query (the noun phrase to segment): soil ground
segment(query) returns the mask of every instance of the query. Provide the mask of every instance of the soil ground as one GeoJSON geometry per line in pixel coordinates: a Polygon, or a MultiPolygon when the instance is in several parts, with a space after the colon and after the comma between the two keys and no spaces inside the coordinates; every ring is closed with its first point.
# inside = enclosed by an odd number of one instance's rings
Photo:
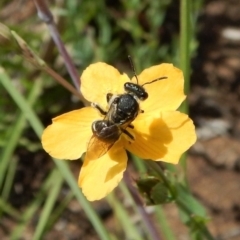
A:
{"type": "Polygon", "coordinates": [[[226,239],[235,240],[240,239],[240,160],[240,144],[239,140],[240,132],[240,45],[240,16],[238,13],[240,9],[240,1],[209,1],[205,6],[200,18],[199,41],[199,46],[196,58],[193,62],[192,89],[190,97],[192,117],[197,125],[198,135],[198,142],[192,149],[188,167],[188,176],[193,192],[208,209],[211,219],[209,225],[211,230],[218,239],[226,239]]]}

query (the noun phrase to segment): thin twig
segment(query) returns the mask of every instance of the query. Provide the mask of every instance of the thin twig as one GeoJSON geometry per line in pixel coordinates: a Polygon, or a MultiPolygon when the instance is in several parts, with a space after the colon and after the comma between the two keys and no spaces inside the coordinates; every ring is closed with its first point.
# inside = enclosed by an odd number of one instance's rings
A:
{"type": "Polygon", "coordinates": [[[128,172],[128,170],[126,170],[124,174],[124,180],[133,199],[136,204],[138,210],[140,215],[142,216],[142,219],[145,225],[148,230],[149,235],[150,235],[152,240],[160,240],[160,237],[158,232],[155,227],[153,222],[149,215],[146,211],[143,205],[143,203],[136,189],[133,187],[131,178],[128,172]]]}
{"type": "Polygon", "coordinates": [[[24,58],[32,64],[38,69],[40,69],[43,71],[44,71],[54,78],[56,81],[62,85],[71,92],[79,98],[80,98],[80,100],[86,104],[87,104],[87,102],[80,92],[79,89],[77,89],[71,84],[63,78],[56,72],[49,67],[48,67],[46,63],[43,59],[46,58],[46,54],[41,58],[39,58],[37,54],[33,51],[32,50],[27,44],[16,32],[12,31],[10,31],[12,37],[15,39],[24,58]]]}
{"type": "Polygon", "coordinates": [[[80,79],[77,71],[61,39],[60,35],[58,31],[55,23],[53,19],[53,16],[46,3],[45,0],[33,0],[36,6],[38,13],[39,18],[46,23],[49,29],[49,31],[58,49],[64,60],[67,69],[70,75],[74,85],[79,91],[80,89],[80,79]]]}
{"type": "Polygon", "coordinates": [[[57,73],[52,69],[47,66],[46,66],[42,69],[44,70],[51,76],[59,83],[63,86],[73,94],[79,98],[82,102],[85,102],[86,101],[77,89],[73,87],[73,85],[71,84],[63,78],[57,73]]]}

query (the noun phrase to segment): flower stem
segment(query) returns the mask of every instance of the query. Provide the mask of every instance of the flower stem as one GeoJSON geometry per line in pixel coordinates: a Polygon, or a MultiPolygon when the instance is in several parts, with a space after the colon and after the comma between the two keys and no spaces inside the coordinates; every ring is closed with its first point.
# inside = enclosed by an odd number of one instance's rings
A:
{"type": "Polygon", "coordinates": [[[154,225],[154,224],[148,213],[146,211],[142,201],[137,190],[133,187],[131,178],[127,169],[124,174],[124,180],[134,201],[135,202],[140,215],[142,216],[142,219],[145,225],[148,230],[149,235],[151,236],[151,240],[160,240],[160,237],[158,232],[154,225]]]}
{"type": "MultiPolygon", "coordinates": [[[[194,215],[194,212],[190,209],[189,205],[182,201],[176,194],[176,193],[169,182],[164,173],[162,169],[157,162],[156,162],[149,160],[145,162],[147,163],[147,165],[157,174],[158,174],[160,178],[161,178],[171,194],[175,199],[175,201],[178,207],[190,217],[194,215]]],[[[206,239],[210,240],[214,240],[214,239],[211,235],[211,234],[205,225],[202,222],[201,224],[194,220],[194,218],[192,218],[192,219],[201,232],[205,237],[206,239]]]]}
{"type": "Polygon", "coordinates": [[[44,70],[51,76],[60,84],[68,90],[73,94],[83,101],[85,100],[78,90],[70,83],[63,78],[57,73],[49,67],[48,66],[44,66],[42,69],[44,70]]]}
{"type": "MultiPolygon", "coordinates": [[[[180,3],[180,68],[182,69],[184,76],[184,90],[186,95],[188,95],[190,86],[190,58],[191,30],[192,32],[190,21],[191,13],[190,8],[191,0],[181,0],[180,3]]],[[[180,163],[183,169],[185,178],[184,180],[185,185],[187,185],[186,175],[187,163],[186,158],[187,160],[187,155],[188,154],[184,153],[181,158],[180,163]]],[[[181,111],[187,114],[188,114],[189,110],[189,108],[187,100],[185,100],[182,104],[180,108],[181,111]]]]}
{"type": "MultiPolygon", "coordinates": [[[[187,95],[189,91],[190,79],[190,44],[191,36],[190,15],[191,14],[190,7],[190,1],[192,0],[181,0],[180,11],[180,62],[180,68],[182,69],[184,76],[185,82],[184,80],[185,87],[184,85],[185,92],[187,95]]],[[[184,112],[187,113],[188,109],[187,104],[184,112]]]]}
{"type": "MultiPolygon", "coordinates": [[[[201,232],[202,234],[203,235],[204,235],[207,240],[214,240],[213,236],[211,234],[205,225],[201,223],[201,224],[196,221],[193,218],[192,221],[194,221],[195,224],[201,232]]],[[[194,214],[185,202],[184,202],[180,199],[176,199],[176,203],[180,209],[186,213],[187,215],[191,216],[195,215],[194,214]]]]}
{"type": "Polygon", "coordinates": [[[90,105],[89,104],[89,103],[83,96],[79,90],[80,89],[73,88],[75,87],[63,78],[56,72],[52,69],[46,65],[42,67],[42,71],[43,70],[51,76],[60,84],[81,100],[84,104],[86,106],[90,105]]]}
{"type": "Polygon", "coordinates": [[[146,164],[157,174],[158,174],[173,197],[177,197],[174,195],[176,195],[175,191],[172,189],[171,185],[168,180],[164,174],[162,169],[158,163],[154,161],[150,160],[146,161],[146,164]]]}
{"type": "Polygon", "coordinates": [[[70,75],[74,85],[77,89],[78,91],[80,88],[80,80],[79,75],[62,41],[60,35],[58,31],[55,23],[53,19],[53,16],[46,3],[45,0],[34,0],[38,13],[39,18],[46,23],[49,29],[49,31],[58,49],[64,60],[67,69],[70,75]]]}

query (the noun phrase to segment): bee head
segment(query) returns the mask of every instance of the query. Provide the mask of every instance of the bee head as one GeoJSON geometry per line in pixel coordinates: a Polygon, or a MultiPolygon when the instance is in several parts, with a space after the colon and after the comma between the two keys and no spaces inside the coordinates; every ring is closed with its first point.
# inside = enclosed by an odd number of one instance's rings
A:
{"type": "Polygon", "coordinates": [[[144,86],[141,86],[135,83],[127,82],[124,84],[124,88],[126,92],[133,95],[137,98],[142,101],[147,99],[148,98],[148,94],[143,87],[144,86]]]}

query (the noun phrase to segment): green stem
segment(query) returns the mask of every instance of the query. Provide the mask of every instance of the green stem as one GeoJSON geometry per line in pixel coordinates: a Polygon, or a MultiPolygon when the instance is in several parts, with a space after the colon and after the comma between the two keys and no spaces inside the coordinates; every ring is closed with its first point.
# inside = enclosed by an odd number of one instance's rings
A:
{"type": "MultiPolygon", "coordinates": [[[[180,68],[182,69],[184,76],[184,84],[185,94],[188,95],[190,86],[190,54],[191,34],[190,17],[191,13],[190,9],[190,4],[191,0],[181,0],[180,7],[180,68]]],[[[187,166],[186,160],[187,156],[186,154],[183,154],[181,158],[180,163],[183,168],[184,174],[184,176],[186,176],[187,166]]],[[[188,102],[184,101],[179,109],[183,112],[187,114],[189,111],[188,102]]],[[[187,185],[187,179],[184,179],[185,185],[187,185]]]]}
{"type": "Polygon", "coordinates": [[[141,199],[138,191],[133,187],[130,175],[128,171],[128,169],[124,174],[124,179],[126,184],[133,199],[135,203],[139,213],[141,216],[148,233],[152,240],[159,240],[161,239],[159,235],[158,231],[155,226],[152,220],[149,215],[146,211],[145,207],[143,205],[142,199],[141,199]]]}
{"type": "MultiPolygon", "coordinates": [[[[177,195],[175,190],[172,187],[167,178],[166,178],[162,169],[159,165],[158,163],[149,160],[148,162],[147,160],[147,165],[157,174],[158,174],[160,178],[161,178],[171,194],[175,200],[176,203],[180,210],[181,209],[183,211],[190,217],[194,215],[194,213],[187,204],[180,199],[177,195]]],[[[200,224],[192,218],[191,218],[199,229],[206,239],[210,240],[214,240],[209,231],[204,224],[200,224]]]]}
{"type": "Polygon", "coordinates": [[[33,235],[32,240],[40,240],[43,235],[45,229],[48,222],[48,220],[51,215],[55,204],[63,183],[63,177],[60,172],[56,169],[55,168],[53,175],[54,175],[53,179],[51,183],[51,186],[49,190],[48,196],[46,197],[44,205],[40,215],[39,220],[34,232],[34,237],[33,235]]]}
{"type": "MultiPolygon", "coordinates": [[[[187,94],[189,93],[190,79],[190,48],[191,36],[190,15],[191,11],[190,10],[190,0],[181,0],[180,11],[180,68],[182,69],[184,76],[185,80],[185,84],[184,89],[185,87],[185,93],[187,94]]],[[[185,107],[185,111],[183,112],[187,113],[188,111],[187,105],[185,107]]]]}
{"type": "Polygon", "coordinates": [[[149,160],[145,162],[147,163],[147,164],[156,174],[160,175],[159,176],[162,180],[170,192],[173,197],[176,198],[176,194],[174,190],[168,180],[165,176],[161,168],[158,163],[150,160],[149,160]]]}
{"type": "Polygon", "coordinates": [[[121,226],[124,231],[126,235],[125,239],[135,239],[142,240],[145,238],[143,237],[142,237],[136,226],[133,222],[129,217],[128,213],[128,209],[122,204],[115,195],[116,194],[112,193],[108,195],[107,199],[111,206],[114,212],[114,214],[117,218],[120,226],[121,226]]]}
{"type": "MultiPolygon", "coordinates": [[[[160,226],[163,236],[164,239],[169,240],[175,240],[175,238],[171,228],[164,213],[164,211],[160,205],[156,205],[158,206],[155,206],[155,211],[154,213],[159,222],[160,226]]],[[[146,165],[144,161],[136,156],[135,155],[131,155],[131,157],[139,173],[146,173],[147,171],[146,165]]],[[[137,207],[137,205],[135,201],[135,199],[134,201],[137,207]]]]}
{"type": "MultiPolygon", "coordinates": [[[[194,218],[192,218],[192,220],[197,227],[198,225],[198,229],[201,231],[202,235],[204,235],[207,240],[214,240],[213,236],[211,234],[205,225],[194,220],[194,218]]],[[[177,206],[189,216],[190,216],[190,217],[194,215],[194,214],[185,202],[180,199],[176,199],[176,202],[177,206]]]]}
{"type": "MultiPolygon", "coordinates": [[[[15,122],[9,135],[8,142],[4,148],[3,152],[0,156],[1,161],[0,162],[0,189],[2,188],[3,184],[3,183],[7,169],[10,163],[9,159],[10,159],[17,144],[24,128],[26,121],[24,114],[20,113],[17,117],[15,122]]],[[[30,92],[28,98],[28,103],[31,107],[39,96],[41,89],[42,82],[37,80],[30,92]]]]}

